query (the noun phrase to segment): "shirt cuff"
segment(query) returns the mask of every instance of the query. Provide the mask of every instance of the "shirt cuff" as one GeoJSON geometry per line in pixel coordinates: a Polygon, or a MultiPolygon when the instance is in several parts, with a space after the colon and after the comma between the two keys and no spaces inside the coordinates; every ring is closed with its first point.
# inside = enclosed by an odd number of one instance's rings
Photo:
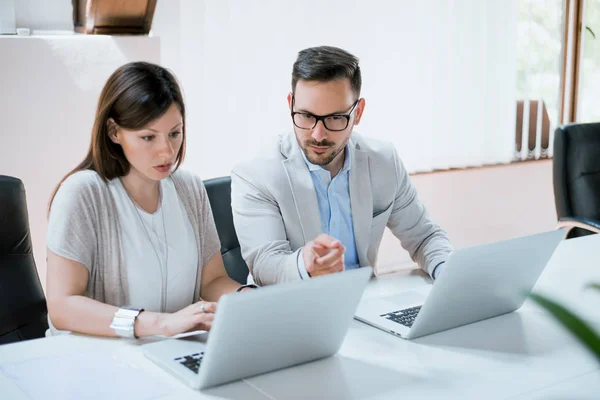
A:
{"type": "Polygon", "coordinates": [[[297,259],[297,265],[298,271],[302,279],[309,279],[310,277],[305,267],[305,263],[304,263],[302,255],[302,249],[298,252],[297,259]]]}
{"type": "Polygon", "coordinates": [[[432,273],[432,277],[434,280],[438,278],[437,277],[442,270],[443,269],[442,264],[444,264],[444,262],[440,262],[433,270],[432,273]]]}

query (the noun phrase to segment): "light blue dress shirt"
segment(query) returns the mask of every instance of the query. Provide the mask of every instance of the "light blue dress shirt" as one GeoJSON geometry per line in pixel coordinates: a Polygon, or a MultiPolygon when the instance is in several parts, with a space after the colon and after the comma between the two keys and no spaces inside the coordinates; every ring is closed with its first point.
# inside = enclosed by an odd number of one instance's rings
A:
{"type": "MultiPolygon", "coordinates": [[[[345,269],[353,269],[359,267],[358,257],[354,235],[349,188],[349,173],[351,166],[349,153],[350,149],[347,144],[345,151],[345,159],[343,167],[332,180],[330,172],[317,165],[310,163],[302,150],[300,150],[310,172],[318,200],[322,232],[339,240],[346,249],[344,255],[345,269]]],[[[299,274],[304,278],[309,278],[305,266],[299,251],[298,262],[299,274]]]]}
{"type": "MultiPolygon", "coordinates": [[[[354,234],[349,189],[349,173],[351,166],[351,162],[349,154],[350,149],[348,144],[345,149],[345,159],[343,167],[332,180],[330,172],[317,165],[310,163],[301,148],[300,151],[310,172],[317,196],[321,223],[321,231],[339,240],[346,249],[344,256],[345,270],[359,268],[359,263],[354,234]]],[[[301,252],[299,252],[297,260],[298,270],[303,279],[309,278],[301,252]]],[[[435,267],[431,277],[435,280],[443,268],[443,261],[435,267]]]]}

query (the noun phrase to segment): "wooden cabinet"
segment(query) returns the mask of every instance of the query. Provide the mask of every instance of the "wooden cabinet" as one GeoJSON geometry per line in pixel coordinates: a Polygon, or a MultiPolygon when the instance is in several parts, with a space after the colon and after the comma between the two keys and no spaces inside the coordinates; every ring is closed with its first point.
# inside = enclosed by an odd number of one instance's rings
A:
{"type": "Polygon", "coordinates": [[[80,33],[95,34],[148,34],[151,28],[152,21],[157,0],[72,0],[73,6],[73,15],[75,31],[80,33]]]}

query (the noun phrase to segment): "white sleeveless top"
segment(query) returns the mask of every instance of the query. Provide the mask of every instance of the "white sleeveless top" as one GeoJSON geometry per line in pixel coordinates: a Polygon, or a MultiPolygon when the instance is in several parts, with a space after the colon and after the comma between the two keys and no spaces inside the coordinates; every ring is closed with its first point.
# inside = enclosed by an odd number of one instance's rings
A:
{"type": "Polygon", "coordinates": [[[198,265],[198,251],[193,228],[171,178],[167,178],[160,181],[161,199],[157,210],[153,215],[140,208],[130,197],[119,179],[113,179],[108,184],[110,191],[114,198],[121,232],[121,247],[127,278],[130,306],[156,312],[175,312],[193,303],[195,281],[189,278],[195,276],[198,265]]]}

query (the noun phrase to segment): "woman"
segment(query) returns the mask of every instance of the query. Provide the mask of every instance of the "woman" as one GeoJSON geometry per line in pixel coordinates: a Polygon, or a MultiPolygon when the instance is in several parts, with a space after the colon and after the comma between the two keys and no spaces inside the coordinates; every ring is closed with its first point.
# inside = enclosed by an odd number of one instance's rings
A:
{"type": "Polygon", "coordinates": [[[186,137],[185,130],[185,108],[180,88],[172,74],[160,66],[136,61],[120,67],[109,78],[100,96],[88,154],[83,161],[61,181],[51,198],[47,236],[47,299],[51,334],[58,329],[94,335],[136,337],[155,335],[172,335],[200,329],[209,329],[216,310],[216,302],[222,294],[249,289],[228,278],[220,253],[220,245],[206,191],[199,177],[178,169],[184,158],[186,137]]]}

